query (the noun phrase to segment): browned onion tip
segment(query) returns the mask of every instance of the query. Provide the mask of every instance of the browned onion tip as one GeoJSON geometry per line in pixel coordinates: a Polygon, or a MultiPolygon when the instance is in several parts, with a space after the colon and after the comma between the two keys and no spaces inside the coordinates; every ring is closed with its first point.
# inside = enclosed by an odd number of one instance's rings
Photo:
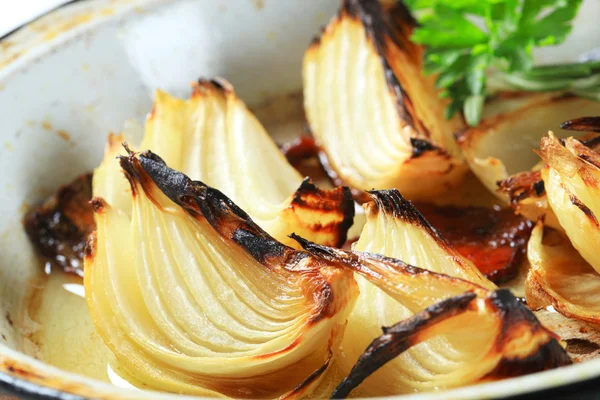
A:
{"type": "Polygon", "coordinates": [[[318,145],[321,149],[320,158],[326,170],[334,182],[347,184],[357,190],[398,188],[408,199],[425,199],[457,185],[468,170],[460,150],[453,135],[465,127],[459,115],[449,120],[443,115],[447,102],[439,97],[434,76],[424,76],[422,72],[422,57],[424,49],[409,40],[415,23],[401,1],[382,8],[378,0],[345,0],[337,14],[305,53],[303,62],[304,104],[308,123],[318,145]]]}
{"type": "MultiPolygon", "coordinates": [[[[141,143],[131,142],[133,150],[139,149],[150,150],[160,155],[168,165],[195,180],[199,180],[220,190],[248,213],[256,223],[276,239],[288,245],[296,245],[286,236],[294,231],[318,243],[333,246],[343,246],[354,215],[354,205],[349,188],[337,188],[330,190],[321,190],[307,180],[289,163],[258,119],[237,95],[230,84],[223,79],[201,80],[194,84],[192,96],[187,99],[176,98],[160,90],[156,90],[152,112],[147,118],[141,143]]],[[[95,196],[103,197],[113,207],[129,215],[131,203],[128,185],[114,159],[117,154],[127,155],[118,142],[122,142],[124,138],[112,137],[107,145],[104,160],[94,172],[93,192],[95,196]]],[[[310,142],[305,149],[310,153],[310,142]]],[[[300,160],[304,154],[296,154],[300,160]]]]}
{"type": "MultiPolygon", "coordinates": [[[[418,344],[427,345],[437,353],[451,352],[456,355],[453,359],[462,361],[458,364],[442,364],[442,372],[464,377],[445,384],[449,387],[531,373],[570,364],[571,360],[557,340],[557,336],[542,326],[531,311],[507,290],[489,290],[472,282],[408,265],[399,260],[369,253],[341,250],[318,245],[294,236],[304,249],[317,256],[353,271],[370,282],[398,302],[397,307],[405,306],[416,314],[390,328],[384,328],[384,334],[373,341],[362,354],[347,377],[334,392],[333,397],[344,397],[362,382],[385,364],[418,344]],[[466,335],[472,335],[468,342],[463,341],[466,335]],[[474,351],[474,346],[480,346],[480,351],[474,351]]],[[[387,374],[388,380],[397,378],[387,374]]]]}
{"type": "Polygon", "coordinates": [[[560,127],[565,130],[577,131],[600,132],[600,117],[582,117],[576,119],[563,122],[560,127]]]}

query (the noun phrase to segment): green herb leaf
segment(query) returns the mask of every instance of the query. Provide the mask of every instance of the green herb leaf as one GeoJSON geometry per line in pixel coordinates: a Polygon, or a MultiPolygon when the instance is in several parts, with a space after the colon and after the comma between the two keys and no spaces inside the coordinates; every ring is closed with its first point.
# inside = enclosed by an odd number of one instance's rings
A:
{"type": "MultiPolygon", "coordinates": [[[[565,86],[563,82],[551,83],[535,80],[561,73],[567,67],[576,78],[584,78],[587,73],[600,73],[600,64],[584,68],[559,66],[552,70],[533,70],[532,48],[562,43],[571,30],[571,24],[583,0],[403,0],[420,23],[411,38],[415,42],[426,46],[424,65],[426,74],[438,74],[436,86],[443,89],[443,95],[452,99],[445,116],[450,117],[462,109],[468,124],[472,125],[479,122],[485,97],[486,77],[490,67],[508,73],[516,74],[513,80],[523,86],[534,88],[550,86],[565,86]]],[[[581,86],[589,87],[594,81],[580,81],[581,86]]]]}

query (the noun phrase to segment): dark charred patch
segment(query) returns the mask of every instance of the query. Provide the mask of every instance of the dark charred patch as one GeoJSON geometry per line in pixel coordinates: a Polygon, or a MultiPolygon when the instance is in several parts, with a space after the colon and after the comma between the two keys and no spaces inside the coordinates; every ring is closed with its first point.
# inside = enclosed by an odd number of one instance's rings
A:
{"type": "Polygon", "coordinates": [[[5,318],[8,323],[10,326],[14,326],[14,323],[12,318],[9,312],[7,311],[5,315],[5,318]]]}
{"type": "Polygon", "coordinates": [[[273,239],[269,240],[262,236],[258,236],[253,232],[247,231],[243,229],[238,229],[234,231],[232,239],[246,250],[258,261],[264,264],[270,258],[280,257],[284,254],[286,247],[273,239]]]}
{"type": "Polygon", "coordinates": [[[518,376],[523,374],[537,372],[571,364],[571,359],[558,342],[556,336],[541,325],[531,310],[516,299],[508,289],[502,289],[494,292],[488,299],[489,304],[498,312],[502,320],[501,330],[496,340],[496,348],[501,352],[514,340],[518,340],[522,333],[523,329],[529,330],[533,336],[543,335],[548,339],[538,347],[531,349],[530,353],[523,357],[504,357],[493,370],[485,377],[495,379],[518,376]]]}
{"type": "Polygon", "coordinates": [[[521,201],[527,198],[545,196],[545,190],[544,183],[541,177],[541,171],[537,171],[528,171],[519,173],[511,176],[505,180],[498,182],[499,190],[507,194],[508,195],[511,206],[516,206],[521,201]]]}
{"type": "Polygon", "coordinates": [[[97,240],[96,231],[93,231],[88,237],[85,248],[84,253],[85,251],[84,258],[91,260],[95,257],[97,248],[97,240]]]}
{"type": "Polygon", "coordinates": [[[600,346],[599,344],[586,339],[578,338],[573,338],[565,340],[567,344],[566,351],[571,354],[586,355],[596,351],[600,350],[600,346]]]}
{"type": "Polygon", "coordinates": [[[335,296],[332,289],[330,285],[326,284],[322,284],[319,291],[315,291],[316,302],[318,305],[318,311],[313,315],[309,321],[309,325],[313,325],[324,319],[333,317],[336,314],[337,310],[334,305],[335,296]]]}
{"type": "Polygon", "coordinates": [[[338,386],[332,394],[331,398],[344,398],[365,379],[384,365],[395,358],[414,345],[421,341],[419,337],[426,330],[445,320],[467,311],[471,302],[477,297],[473,292],[464,294],[441,301],[416,314],[412,317],[388,328],[384,327],[382,335],[374,340],[362,354],[348,376],[338,386]]]}
{"type": "Polygon", "coordinates": [[[600,132],[600,117],[583,117],[563,122],[560,126],[562,129],[572,131],[581,131],[600,132]]]}
{"type": "Polygon", "coordinates": [[[343,265],[354,271],[368,275],[372,273],[370,269],[364,262],[371,260],[383,263],[392,268],[399,274],[410,275],[426,274],[431,276],[433,279],[448,278],[456,280],[462,280],[458,278],[451,278],[447,275],[434,273],[434,272],[407,264],[399,259],[388,257],[380,254],[336,249],[331,247],[319,245],[309,241],[295,234],[289,236],[299,243],[308,252],[327,261],[343,265]]]}
{"type": "Polygon", "coordinates": [[[589,208],[574,195],[574,194],[567,192],[568,193],[570,202],[582,211],[594,226],[598,227],[600,226],[596,217],[592,210],[589,208]]]}
{"type": "Polygon", "coordinates": [[[4,341],[7,341],[7,338],[2,332],[1,336],[4,341]]]}
{"type": "Polygon", "coordinates": [[[500,361],[496,368],[487,375],[486,378],[500,379],[519,376],[530,373],[539,372],[555,368],[572,364],[570,357],[555,339],[551,339],[534,350],[534,352],[525,358],[514,358],[510,359],[504,358],[500,361]]]}
{"type": "Polygon", "coordinates": [[[296,168],[304,161],[317,157],[319,152],[319,148],[316,144],[315,139],[311,136],[303,135],[288,143],[285,143],[280,149],[290,164],[296,168]]]}
{"type": "Polygon", "coordinates": [[[233,94],[232,85],[228,81],[223,78],[218,77],[216,78],[208,79],[200,78],[192,87],[192,96],[203,96],[206,92],[215,91],[220,92],[224,95],[233,94]]]}
{"type": "Polygon", "coordinates": [[[591,150],[598,151],[600,146],[600,135],[597,135],[593,137],[588,139],[582,140],[581,141],[582,144],[587,147],[591,149],[591,150]]]}
{"type": "Polygon", "coordinates": [[[411,202],[407,200],[394,188],[389,190],[373,190],[368,192],[377,207],[378,210],[400,219],[414,225],[419,226],[426,230],[441,246],[447,248],[451,245],[411,202]]]}
{"type": "Polygon", "coordinates": [[[83,275],[83,267],[82,263],[87,236],[95,229],[93,210],[90,201],[92,194],[92,174],[86,174],[77,178],[70,184],[60,187],[56,194],[44,201],[42,205],[29,212],[25,217],[23,222],[25,230],[31,242],[40,256],[65,272],[83,275]]]}
{"type": "Polygon", "coordinates": [[[397,189],[390,189],[388,190],[373,190],[368,192],[377,207],[378,210],[400,219],[419,226],[429,226],[429,224],[420,212],[415,208],[411,202],[403,197],[397,189]]]}
{"type": "Polygon", "coordinates": [[[102,198],[98,197],[95,197],[91,199],[90,203],[92,208],[95,213],[103,213],[107,207],[107,203],[102,198]]]}
{"type": "Polygon", "coordinates": [[[427,204],[418,204],[417,207],[436,230],[451,245],[464,257],[472,261],[485,276],[497,283],[504,282],[513,278],[518,274],[520,265],[525,253],[528,240],[534,223],[516,214],[510,209],[495,209],[479,207],[439,207],[427,204]]]}
{"type": "Polygon", "coordinates": [[[360,21],[364,28],[367,36],[378,53],[382,63],[387,84],[390,91],[396,100],[396,107],[400,117],[410,125],[415,125],[414,114],[409,113],[405,107],[407,103],[412,104],[408,95],[390,65],[386,57],[386,48],[388,40],[400,48],[406,50],[406,44],[411,31],[415,25],[415,21],[408,10],[401,1],[387,11],[383,8],[379,1],[363,0],[344,0],[340,13],[340,18],[345,14],[360,21]]]}
{"type": "Polygon", "coordinates": [[[429,142],[425,140],[414,138],[410,138],[410,142],[412,146],[413,149],[412,158],[417,158],[424,154],[425,152],[432,151],[436,151],[434,150],[438,149],[429,142]]]}
{"type": "Polygon", "coordinates": [[[294,398],[299,397],[305,389],[325,372],[329,366],[333,356],[333,355],[330,349],[329,355],[326,361],[317,369],[312,373],[301,383],[292,390],[286,397],[289,398],[294,398]]]}

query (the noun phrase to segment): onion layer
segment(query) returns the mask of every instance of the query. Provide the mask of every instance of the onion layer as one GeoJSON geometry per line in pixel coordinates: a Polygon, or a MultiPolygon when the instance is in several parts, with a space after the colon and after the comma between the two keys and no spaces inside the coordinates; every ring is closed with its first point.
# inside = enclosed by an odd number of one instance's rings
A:
{"type": "Polygon", "coordinates": [[[98,198],[93,201],[96,215],[97,233],[90,240],[85,260],[85,284],[87,300],[96,329],[127,372],[152,389],[206,396],[223,396],[253,398],[306,395],[320,380],[334,354],[357,293],[357,288],[351,272],[319,260],[305,252],[294,250],[276,241],[254,223],[245,212],[219,191],[168,168],[160,158],[150,152],[121,158],[121,165],[131,185],[132,200],[131,217],[98,198]]]}
{"type": "MultiPolygon", "coordinates": [[[[539,160],[533,150],[538,147],[540,139],[551,129],[558,133],[560,124],[574,115],[589,114],[593,115],[600,114],[600,102],[564,95],[535,94],[526,96],[524,100],[518,103],[518,107],[508,107],[508,112],[502,100],[496,101],[485,107],[493,110],[488,112],[493,115],[486,119],[478,126],[467,130],[459,136],[459,143],[471,169],[488,189],[502,199],[508,200],[506,194],[498,191],[498,183],[506,180],[511,176],[520,172],[529,171],[539,160]],[[498,109],[498,113],[493,112],[494,107],[498,109]]],[[[565,137],[568,133],[560,132],[565,137]]]]}
{"type": "Polygon", "coordinates": [[[448,120],[444,117],[445,101],[440,100],[434,84],[435,78],[423,76],[421,63],[423,49],[408,40],[414,23],[399,1],[389,11],[384,11],[377,1],[345,0],[337,16],[332,19],[321,35],[304,54],[303,69],[305,109],[310,128],[317,142],[322,148],[322,159],[334,181],[347,184],[358,189],[377,189],[398,188],[407,198],[426,199],[460,182],[467,169],[453,135],[464,126],[458,117],[448,120]]]}
{"type": "MultiPolygon", "coordinates": [[[[339,247],[344,243],[354,215],[354,206],[349,189],[340,187],[330,190],[320,190],[308,180],[303,180],[301,176],[287,161],[260,123],[235,94],[229,83],[223,80],[200,81],[194,86],[193,94],[189,100],[175,98],[160,90],[156,92],[154,107],[146,122],[144,137],[140,147],[160,153],[167,164],[191,177],[221,190],[238,204],[264,229],[277,239],[288,244],[296,244],[286,236],[294,231],[318,243],[339,247]]],[[[123,152],[118,143],[119,137],[110,137],[103,163],[94,173],[94,195],[102,197],[113,207],[129,213],[130,204],[127,184],[114,161],[115,155],[123,152]]]]}
{"type": "Polygon", "coordinates": [[[540,221],[533,230],[528,246],[528,257],[531,265],[526,282],[526,296],[528,305],[533,309],[537,309],[552,305],[557,311],[566,316],[600,324],[600,276],[581,256],[564,235],[554,230],[544,229],[544,224],[540,221]]]}
{"type": "Polygon", "coordinates": [[[573,245],[581,255],[596,271],[600,273],[600,254],[597,250],[597,245],[600,241],[600,225],[596,216],[600,214],[600,155],[574,138],[568,138],[564,140],[564,146],[551,132],[548,137],[543,138],[540,153],[547,165],[542,172],[548,200],[560,224],[573,245]]]}

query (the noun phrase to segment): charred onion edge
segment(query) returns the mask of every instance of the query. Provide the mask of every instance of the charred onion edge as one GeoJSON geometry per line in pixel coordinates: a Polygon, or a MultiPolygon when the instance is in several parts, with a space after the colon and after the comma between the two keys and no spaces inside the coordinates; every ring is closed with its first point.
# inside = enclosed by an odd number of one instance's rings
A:
{"type": "Polygon", "coordinates": [[[215,230],[221,235],[236,242],[252,255],[259,263],[264,263],[269,257],[279,257],[291,249],[275,240],[251,220],[248,214],[246,213],[221,192],[199,181],[193,181],[184,174],[169,168],[161,158],[150,151],[137,155],[131,151],[128,156],[120,156],[120,164],[133,189],[139,183],[151,200],[152,198],[151,184],[155,184],[167,197],[180,206],[190,215],[195,218],[204,217],[215,230]]]}
{"type": "Polygon", "coordinates": [[[446,274],[433,272],[425,269],[408,264],[399,259],[389,257],[374,253],[342,250],[316,244],[305,239],[295,234],[289,236],[299,243],[303,249],[316,256],[345,267],[363,276],[369,280],[378,279],[381,275],[370,267],[364,260],[371,261],[380,262],[393,269],[395,273],[411,276],[422,274],[427,276],[433,280],[450,282],[455,283],[460,282],[468,287],[475,292],[483,294],[488,293],[486,289],[475,283],[460,278],[452,277],[446,274]]]}
{"type": "MultiPolygon", "coordinates": [[[[425,138],[430,136],[425,126],[413,117],[408,110],[414,110],[411,99],[405,91],[386,58],[386,39],[388,38],[399,48],[411,53],[398,35],[410,36],[409,30],[416,26],[416,22],[404,4],[399,0],[392,8],[386,11],[378,1],[362,0],[344,0],[336,18],[334,24],[346,17],[360,21],[365,30],[367,38],[379,56],[384,72],[386,82],[389,90],[396,101],[396,108],[399,118],[405,121],[407,125],[418,126],[420,131],[424,132],[425,137],[409,139],[413,149],[411,157],[403,162],[406,163],[430,153],[450,159],[451,155],[447,151],[432,144],[425,138]],[[410,28],[404,32],[402,24],[410,28]]],[[[329,161],[329,156],[322,147],[318,153],[318,158],[324,170],[334,185],[342,185],[343,181],[338,173],[329,161]]],[[[313,40],[307,52],[319,46],[322,37],[333,23],[323,28],[320,35],[313,40]]],[[[358,193],[353,193],[359,204],[367,200],[358,193]]],[[[447,172],[454,168],[454,164],[450,164],[447,172]]]]}
{"type": "Polygon", "coordinates": [[[330,398],[344,398],[365,379],[388,362],[422,340],[419,336],[438,323],[467,311],[473,300],[477,297],[475,293],[467,293],[443,300],[408,318],[390,327],[382,327],[383,334],[374,340],[361,355],[349,374],[336,388],[330,398]]]}
{"type": "MultiPolygon", "coordinates": [[[[563,122],[560,127],[565,130],[576,131],[585,131],[600,132],[600,117],[583,117],[563,122]]],[[[596,138],[596,140],[600,140],[600,139],[596,138]]]]}
{"type": "Polygon", "coordinates": [[[503,349],[510,343],[519,325],[526,325],[535,334],[542,332],[549,336],[549,340],[539,345],[534,352],[523,358],[518,357],[512,358],[503,357],[493,370],[483,379],[499,379],[518,376],[528,373],[536,372],[572,364],[571,359],[559,343],[560,338],[554,333],[543,326],[529,308],[521,302],[507,289],[500,289],[493,292],[486,299],[486,304],[502,317],[502,326],[500,334],[496,340],[496,348],[503,349]]]}

